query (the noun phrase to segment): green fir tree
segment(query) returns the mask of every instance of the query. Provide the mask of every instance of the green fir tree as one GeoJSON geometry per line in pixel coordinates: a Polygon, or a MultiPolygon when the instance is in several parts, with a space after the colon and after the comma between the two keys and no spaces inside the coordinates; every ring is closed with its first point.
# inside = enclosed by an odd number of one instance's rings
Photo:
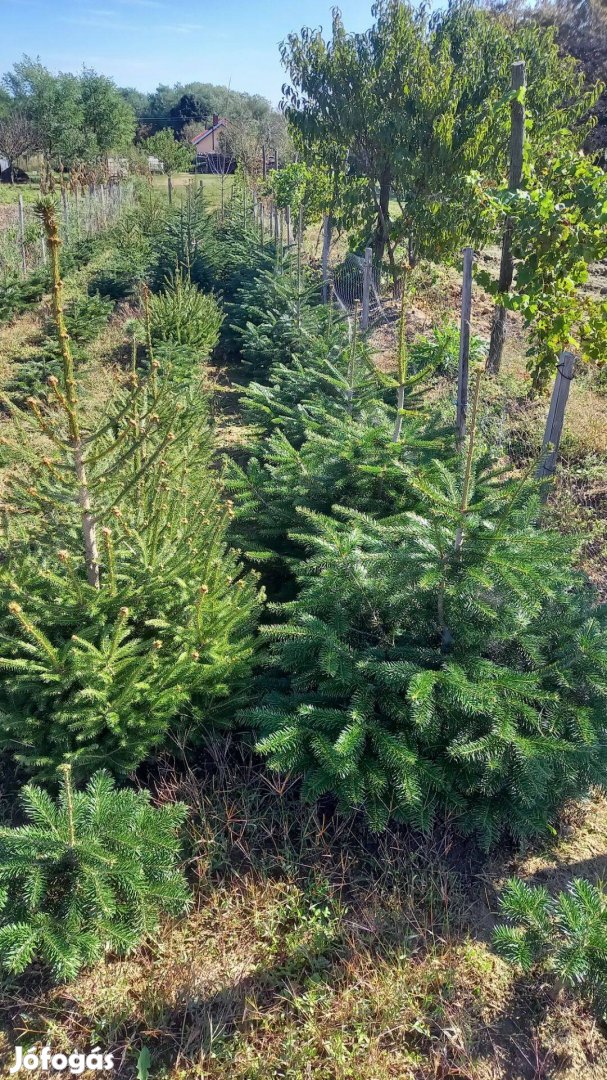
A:
{"type": "MultiPolygon", "coordinates": [[[[464,831],[477,833],[486,846],[506,831],[521,836],[543,829],[564,801],[604,781],[606,758],[607,612],[597,605],[588,583],[572,567],[571,540],[538,528],[540,501],[532,479],[506,477],[475,453],[475,416],[466,452],[454,469],[443,461],[406,468],[415,508],[379,519],[355,509],[335,508],[333,518],[301,510],[301,527],[290,538],[308,549],[308,559],[294,566],[299,595],[275,609],[282,622],[262,631],[272,643],[267,698],[252,714],[261,731],[259,747],[275,769],[300,774],[308,799],[334,792],[343,808],[364,810],[374,828],[382,828],[391,816],[426,829],[438,813],[450,812],[464,831]]],[[[476,410],[480,377],[478,373],[473,403],[476,410]]]]}
{"type": "Polygon", "coordinates": [[[83,791],[74,790],[69,767],[65,767],[58,801],[54,801],[45,790],[30,784],[22,790],[20,800],[27,822],[23,826],[0,828],[0,968],[17,975],[37,963],[49,968],[56,979],[68,981],[83,967],[99,961],[105,953],[127,954],[157,928],[161,914],[180,915],[189,905],[189,891],[178,863],[180,849],[179,832],[188,808],[178,802],[153,808],[150,792],[116,788],[108,772],[98,771],[83,791]]]}
{"type": "Polygon", "coordinates": [[[100,419],[89,419],[79,394],[70,341],[64,320],[54,205],[42,204],[53,262],[55,315],[62,358],[61,378],[53,377],[47,400],[30,399],[31,418],[13,410],[15,437],[3,446],[9,475],[4,510],[6,556],[0,574],[0,665],[4,673],[0,694],[1,746],[29,769],[53,780],[57,765],[68,759],[77,774],[88,775],[101,765],[117,773],[129,772],[167,739],[169,730],[200,730],[202,725],[224,720],[227,699],[234,708],[247,694],[257,599],[254,579],[244,572],[224,536],[233,511],[218,487],[212,460],[213,441],[205,402],[195,388],[176,390],[158,375],[158,363],[152,358],[148,377],[132,374],[126,386],[115,388],[100,419]]]}

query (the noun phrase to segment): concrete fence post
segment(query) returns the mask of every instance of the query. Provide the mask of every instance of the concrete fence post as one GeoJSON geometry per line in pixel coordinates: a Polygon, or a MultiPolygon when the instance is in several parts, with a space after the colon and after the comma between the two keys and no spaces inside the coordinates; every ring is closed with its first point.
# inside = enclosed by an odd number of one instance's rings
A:
{"type": "Polygon", "coordinates": [[[563,429],[566,408],[571,384],[575,371],[575,357],[571,352],[563,351],[560,356],[554,385],[542,445],[542,457],[536,473],[538,480],[545,480],[551,478],[555,473],[559,448],[563,429]]]}

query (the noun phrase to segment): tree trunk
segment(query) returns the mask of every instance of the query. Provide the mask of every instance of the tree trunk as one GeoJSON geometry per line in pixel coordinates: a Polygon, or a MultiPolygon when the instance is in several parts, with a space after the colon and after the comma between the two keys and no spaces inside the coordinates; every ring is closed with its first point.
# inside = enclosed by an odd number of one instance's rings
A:
{"type": "MultiPolygon", "coordinates": [[[[523,101],[513,97],[511,104],[511,124],[509,154],[509,190],[514,193],[520,186],[522,178],[525,130],[525,107],[523,101]]],[[[486,369],[488,373],[495,375],[500,371],[506,332],[507,311],[498,301],[494,311],[486,369]]],[[[514,274],[514,262],[512,254],[512,242],[513,222],[508,217],[505,224],[502,246],[498,289],[500,294],[505,295],[511,290],[514,274]]],[[[511,83],[513,93],[525,88],[526,82],[526,74],[525,63],[521,61],[511,65],[511,83]]]]}
{"type": "MultiPolygon", "coordinates": [[[[100,573],[96,521],[93,515],[84,455],[85,446],[81,431],[78,410],[78,400],[70,338],[66,327],[63,305],[63,285],[60,272],[60,241],[54,205],[44,206],[42,216],[51,256],[52,305],[63,369],[63,385],[58,396],[66,415],[68,428],[67,441],[72,453],[80,506],[86,570],[88,583],[95,588],[100,588],[100,573]]],[[[54,383],[58,385],[56,377],[54,383]]]]}

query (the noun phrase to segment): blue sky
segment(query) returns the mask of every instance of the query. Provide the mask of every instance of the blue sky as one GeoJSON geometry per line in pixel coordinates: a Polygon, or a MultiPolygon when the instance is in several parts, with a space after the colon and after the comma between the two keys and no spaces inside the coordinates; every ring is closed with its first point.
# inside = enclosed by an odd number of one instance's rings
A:
{"type": "MultiPolygon", "coordinates": [[[[234,89],[261,93],[276,104],[280,98],[283,75],[278,53],[278,43],[290,32],[304,25],[330,27],[330,12],[335,0],[308,0],[304,3],[287,0],[103,0],[0,0],[0,72],[5,72],[25,52],[39,57],[50,70],[77,71],[84,64],[112,77],[120,84],[150,90],[160,83],[199,81],[228,84],[234,89]]],[[[343,0],[341,6],[347,28],[358,32],[370,24],[371,0],[343,0]]]]}

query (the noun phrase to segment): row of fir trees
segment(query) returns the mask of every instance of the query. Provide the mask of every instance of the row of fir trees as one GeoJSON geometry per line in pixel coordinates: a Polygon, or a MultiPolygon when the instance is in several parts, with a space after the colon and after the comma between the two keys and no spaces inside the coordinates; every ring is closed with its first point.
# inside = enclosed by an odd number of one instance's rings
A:
{"type": "Polygon", "coordinates": [[[161,751],[194,753],[208,729],[230,726],[253,738],[271,768],[299,777],[304,799],[327,798],[381,830],[392,819],[425,830],[444,817],[488,847],[505,834],[521,836],[545,829],[564,801],[603,781],[606,762],[607,637],[604,610],[574,562],[574,541],[545,529],[534,464],[519,476],[504,468],[478,431],[481,370],[472,374],[470,435],[460,449],[440,395],[426,393],[437,377],[431,351],[408,343],[404,291],[394,374],[379,372],[357,323],[322,303],[317,277],[303,266],[300,249],[264,241],[244,191],[216,225],[207,214],[201,191],[190,187],[181,206],[165,209],[150,193],[115,226],[116,260],[103,291],[114,299],[131,295],[135,281],[144,281],[139,319],[129,325],[131,357],[101,409],[87,399],[85,348],[75,354],[66,321],[55,206],[50,199],[40,204],[51,256],[57,364],[46,391],[21,405],[5,400],[13,420],[2,443],[5,471],[3,562],[1,572],[2,749],[6,763],[32,778],[22,794],[23,819],[0,830],[0,959],[15,976],[37,961],[66,978],[104,952],[130,950],[163,912],[176,913],[188,904],[177,835],[184,807],[155,807],[146,792],[117,786],[161,751]],[[247,440],[218,467],[217,440],[204,363],[212,349],[236,371],[247,440]]]}

